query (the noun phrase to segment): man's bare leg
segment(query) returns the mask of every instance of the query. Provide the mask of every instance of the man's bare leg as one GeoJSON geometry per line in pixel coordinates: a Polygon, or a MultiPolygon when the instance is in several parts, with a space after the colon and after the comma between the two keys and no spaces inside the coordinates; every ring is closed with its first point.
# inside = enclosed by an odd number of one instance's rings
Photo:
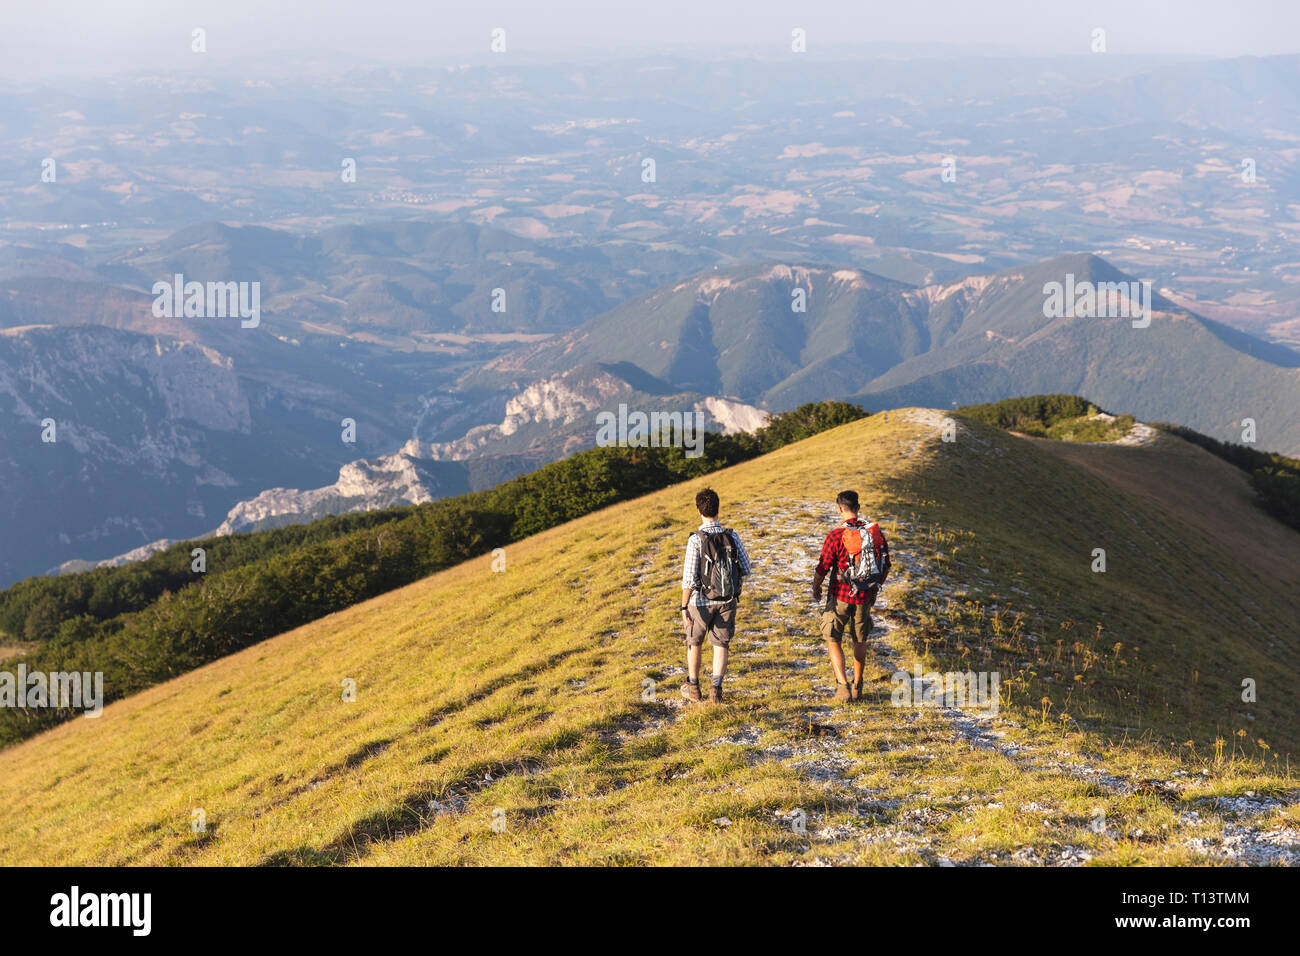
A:
{"type": "MultiPolygon", "coordinates": [[[[728,656],[728,648],[725,646],[715,646],[713,648],[713,668],[712,673],[714,678],[718,678],[725,675],[728,656]]],[[[698,671],[699,658],[698,654],[699,648],[697,648],[696,668],[698,671]]]]}
{"type": "Polygon", "coordinates": [[[687,661],[688,679],[692,682],[698,682],[702,645],[689,645],[687,649],[687,661]]]}
{"type": "Polygon", "coordinates": [[[867,642],[863,640],[861,641],[854,641],[853,647],[854,661],[854,683],[858,684],[862,683],[867,653],[867,642]]]}
{"type": "Polygon", "coordinates": [[[845,684],[845,661],[841,644],[835,641],[827,641],[828,648],[836,685],[845,684]]]}

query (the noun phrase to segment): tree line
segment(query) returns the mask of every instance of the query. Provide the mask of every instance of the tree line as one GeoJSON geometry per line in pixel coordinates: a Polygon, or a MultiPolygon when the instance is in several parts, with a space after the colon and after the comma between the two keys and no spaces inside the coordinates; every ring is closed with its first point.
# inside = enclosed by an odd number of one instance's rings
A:
{"type": "MultiPolygon", "coordinates": [[[[727,467],[868,414],[861,407],[843,402],[819,402],[779,414],[755,434],[707,435],[702,456],[688,458],[680,447],[605,447],[588,450],[485,490],[415,506],[329,517],[303,525],[177,544],[141,562],[19,582],[0,593],[0,631],[36,647],[4,665],[11,673],[21,661],[29,672],[104,672],[105,703],[184,673],[220,657],[595,510],[727,467]],[[193,548],[205,548],[206,572],[192,571],[193,548]]],[[[25,709],[0,707],[0,746],[6,746],[77,714],[68,708],[25,709]]]]}

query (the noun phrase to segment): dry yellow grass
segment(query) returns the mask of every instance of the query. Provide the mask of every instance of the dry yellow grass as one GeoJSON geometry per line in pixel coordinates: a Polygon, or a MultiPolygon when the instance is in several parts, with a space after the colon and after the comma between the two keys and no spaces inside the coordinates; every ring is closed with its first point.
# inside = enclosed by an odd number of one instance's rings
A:
{"type": "MultiPolygon", "coordinates": [[[[0,863],[195,864],[592,864],[1024,862],[1180,863],[1221,859],[1217,848],[1250,837],[1247,860],[1291,859],[1295,787],[1281,754],[1296,746],[1296,701],[1282,690],[1296,677],[1296,594],[1228,565],[1226,597],[1202,608],[1186,602],[1185,568],[1198,569],[1211,550],[1192,514],[1149,493],[1123,463],[1141,461],[1152,476],[1201,466],[1179,441],[1153,448],[1055,448],[980,428],[940,443],[937,412],[880,414],[709,477],[756,562],[742,602],[725,706],[685,706],[677,693],[683,651],[675,622],[681,547],[693,523],[694,483],[621,504],[508,547],[506,573],[493,573],[488,555],[266,642],[0,752],[0,863]],[[840,487],[856,487],[891,536],[898,564],[881,609],[866,701],[831,708],[829,676],[807,592],[808,568],[840,487]],[[889,674],[898,664],[981,669],[985,650],[1004,667],[1008,699],[997,721],[969,722],[933,709],[891,707],[889,674]],[[1143,650],[1120,661],[1097,660],[1069,694],[1070,720],[1039,716],[1045,676],[1086,659],[1052,656],[1062,621],[1089,632],[1100,619],[1106,636],[1143,650]],[[1234,688],[1243,667],[1260,674],[1260,703],[1244,706],[1234,688]],[[1106,576],[1089,571],[1091,534],[1113,552],[1106,576]],[[1271,742],[1267,752],[1235,735],[1249,711],[1251,737],[1271,742]],[[355,680],[356,702],[343,701],[343,681],[355,680]],[[207,829],[191,830],[200,809],[207,829]]],[[[1273,539],[1276,580],[1295,581],[1300,535],[1273,539]]]]}

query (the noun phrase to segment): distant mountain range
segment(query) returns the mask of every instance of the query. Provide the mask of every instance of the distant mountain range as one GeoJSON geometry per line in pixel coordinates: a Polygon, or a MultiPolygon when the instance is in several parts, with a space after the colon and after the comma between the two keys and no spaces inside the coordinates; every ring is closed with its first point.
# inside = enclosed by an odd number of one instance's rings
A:
{"type": "Polygon", "coordinates": [[[568,61],[338,70],[319,58],[244,65],[252,72],[127,75],[43,86],[0,84],[7,105],[0,146],[0,275],[77,277],[137,286],[160,268],[219,269],[260,276],[282,321],[406,331],[508,330],[526,333],[563,330],[621,302],[699,271],[762,261],[840,263],[922,286],[1087,249],[1203,304],[1197,311],[1272,340],[1300,345],[1294,221],[1300,186],[1293,155],[1300,112],[1300,56],[1205,58],[1081,54],[1061,57],[848,55],[820,46],[799,57],[591,56],[568,61]],[[58,160],[58,182],[41,182],[37,153],[58,160]],[[491,312],[485,292],[506,290],[509,310],[491,312]],[[341,181],[340,161],[356,161],[357,182],[341,181]],[[645,159],[658,163],[653,181],[642,180],[645,159]],[[945,158],[955,163],[953,180],[939,176],[945,158]]]}
{"type": "Polygon", "coordinates": [[[615,244],[544,243],[494,228],[456,221],[396,221],[338,226],[303,236],[285,230],[207,222],[180,230],[161,241],[97,261],[71,254],[37,256],[30,250],[8,250],[11,264],[0,263],[0,313],[9,325],[26,319],[47,323],[58,305],[76,302],[83,308],[82,321],[156,327],[163,323],[149,315],[153,284],[180,273],[190,279],[261,283],[262,309],[281,335],[295,337],[361,331],[389,335],[445,333],[541,333],[565,330],[673,277],[717,260],[717,255],[667,250],[646,254],[615,244]]]}
{"type": "Polygon", "coordinates": [[[105,560],[162,540],[297,520],[484,488],[594,443],[596,415],[619,406],[703,411],[717,427],[753,429],[763,414],[826,398],[850,399],[873,409],[911,405],[952,406],[1028,393],[1067,392],[1232,441],[1241,441],[1243,419],[1254,419],[1259,448],[1295,454],[1300,448],[1300,355],[1196,314],[1156,290],[1149,327],[1135,328],[1128,318],[1049,317],[1043,313],[1049,283],[1126,283],[1135,280],[1095,255],[1081,254],[935,283],[913,285],[856,267],[776,262],[698,271],[643,292],[639,287],[694,260],[671,254],[615,281],[617,253],[537,243],[477,225],[392,223],[334,229],[306,238],[274,230],[206,225],[109,261],[86,260],[60,274],[0,280],[0,469],[11,493],[0,507],[0,534],[25,545],[0,554],[0,583],[74,561],[105,560]],[[244,330],[237,320],[188,320],[154,316],[147,282],[173,275],[266,283],[261,326],[244,330]],[[488,287],[522,275],[521,315],[491,313],[488,287]],[[41,421],[57,422],[57,442],[41,442],[41,421]],[[369,301],[364,290],[383,287],[398,298],[369,301]],[[347,420],[355,422],[355,443],[341,437],[347,420]]]}
{"type": "Polygon", "coordinates": [[[775,410],[826,397],[852,397],[873,408],[981,402],[1034,392],[1081,393],[1105,405],[1131,409],[1142,418],[1174,421],[1225,440],[1241,441],[1241,419],[1255,419],[1260,447],[1293,454],[1300,450],[1300,354],[1194,314],[1153,290],[1150,327],[1135,328],[1129,317],[1047,317],[1045,288],[1051,283],[1101,284],[1137,282],[1095,255],[1080,254],[941,284],[913,287],[857,269],[772,264],[706,273],[632,300],[557,338],[513,350],[467,378],[474,385],[516,376],[527,369],[548,373],[574,362],[632,362],[678,387],[725,393],[775,410]]]}

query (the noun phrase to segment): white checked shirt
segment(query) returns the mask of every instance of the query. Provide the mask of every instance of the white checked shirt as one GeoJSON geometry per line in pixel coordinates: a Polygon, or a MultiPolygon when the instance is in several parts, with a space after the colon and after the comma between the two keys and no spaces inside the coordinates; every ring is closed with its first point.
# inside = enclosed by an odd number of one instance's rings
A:
{"type": "MultiPolygon", "coordinates": [[[[693,593],[692,598],[696,606],[720,605],[730,603],[725,601],[716,601],[710,602],[698,588],[698,567],[700,556],[700,547],[699,540],[695,535],[691,535],[686,546],[681,585],[683,590],[691,589],[693,593]]],[[[749,576],[751,569],[750,562],[746,551],[738,535],[732,530],[732,535],[736,545],[737,556],[743,576],[749,576]]],[[[712,534],[723,533],[725,529],[717,520],[705,520],[698,530],[703,533],[712,534]]]]}

